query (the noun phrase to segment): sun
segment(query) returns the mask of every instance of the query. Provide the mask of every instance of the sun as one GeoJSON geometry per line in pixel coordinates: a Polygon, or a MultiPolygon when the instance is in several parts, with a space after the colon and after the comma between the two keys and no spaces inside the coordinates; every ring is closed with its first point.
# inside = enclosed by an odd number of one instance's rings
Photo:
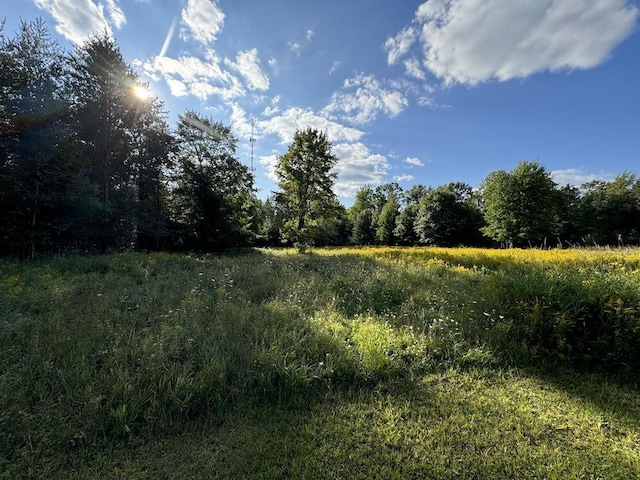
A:
{"type": "Polygon", "coordinates": [[[147,100],[151,95],[151,94],[148,87],[144,85],[140,84],[134,84],[132,88],[132,92],[138,99],[143,100],[147,100]]]}

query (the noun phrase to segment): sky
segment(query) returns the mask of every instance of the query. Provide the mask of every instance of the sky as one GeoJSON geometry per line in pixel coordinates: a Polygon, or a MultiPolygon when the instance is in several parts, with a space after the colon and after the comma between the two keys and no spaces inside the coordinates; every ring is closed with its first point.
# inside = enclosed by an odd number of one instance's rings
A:
{"type": "Polygon", "coordinates": [[[397,182],[405,190],[416,184],[434,187],[458,180],[477,188],[488,174],[498,169],[511,170],[522,160],[536,160],[546,167],[557,183],[578,185],[591,180],[609,180],[627,170],[639,175],[640,155],[640,0],[316,0],[2,0],[6,36],[13,36],[22,20],[44,19],[53,37],[68,51],[94,34],[107,31],[116,41],[124,57],[166,107],[172,127],[188,108],[230,125],[239,140],[238,159],[255,169],[256,185],[263,199],[277,189],[274,171],[278,156],[286,152],[296,130],[311,127],[326,133],[337,158],[335,192],[347,207],[361,186],[397,182]]]}

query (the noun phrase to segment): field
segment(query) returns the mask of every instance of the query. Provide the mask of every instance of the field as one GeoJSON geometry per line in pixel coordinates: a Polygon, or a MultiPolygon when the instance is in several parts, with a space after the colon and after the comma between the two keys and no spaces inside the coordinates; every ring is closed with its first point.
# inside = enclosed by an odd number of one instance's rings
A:
{"type": "Polygon", "coordinates": [[[407,248],[318,249],[303,256],[291,250],[252,250],[223,255],[126,254],[57,257],[29,262],[0,259],[0,478],[266,478],[548,478],[621,479],[640,478],[640,347],[640,250],[502,250],[407,248]]]}

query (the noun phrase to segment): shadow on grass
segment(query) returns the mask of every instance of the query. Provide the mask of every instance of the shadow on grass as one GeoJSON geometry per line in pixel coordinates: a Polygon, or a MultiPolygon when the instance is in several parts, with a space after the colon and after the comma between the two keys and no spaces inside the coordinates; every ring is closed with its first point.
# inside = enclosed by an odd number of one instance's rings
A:
{"type": "Polygon", "coordinates": [[[413,388],[389,393],[378,389],[340,392],[311,403],[303,408],[275,408],[271,406],[239,406],[229,413],[225,422],[218,426],[189,429],[176,436],[163,436],[126,449],[118,449],[72,464],[77,478],[264,478],[363,478],[632,478],[640,466],[640,458],[632,444],[640,438],[639,428],[627,428],[614,416],[606,419],[577,402],[564,392],[526,377],[489,371],[463,372],[450,371],[428,377],[413,388]]]}
{"type": "MultiPolygon", "coordinates": [[[[581,324],[560,315],[568,310],[576,321],[586,310],[574,299],[583,297],[594,305],[593,316],[627,320],[625,311],[606,311],[607,291],[602,285],[590,286],[580,277],[563,276],[503,261],[498,269],[482,270],[441,258],[404,261],[354,254],[302,256],[258,251],[233,256],[203,256],[126,254],[39,262],[11,268],[10,281],[4,281],[1,300],[11,314],[2,325],[2,342],[13,346],[2,358],[3,430],[15,436],[2,446],[6,461],[22,459],[14,474],[31,465],[37,473],[56,474],[45,465],[54,458],[140,439],[152,446],[157,435],[187,458],[195,457],[167,435],[222,421],[220,429],[186,435],[213,476],[296,477],[318,478],[322,468],[338,477],[438,475],[489,478],[498,473],[519,478],[568,473],[557,452],[570,447],[596,476],[598,465],[616,464],[627,470],[636,463],[614,448],[606,459],[607,436],[637,438],[635,389],[623,389],[610,377],[562,371],[573,361],[561,341],[581,324]],[[559,416],[521,411],[537,397],[545,406],[556,399],[569,405],[564,409],[579,417],[578,405],[603,418],[592,448],[578,441],[594,422],[565,426],[559,416]],[[511,366],[528,367],[528,376],[501,380],[502,372],[511,366]],[[547,373],[538,366],[549,358],[564,366],[547,373]],[[221,444],[213,453],[200,443],[204,438],[221,444]],[[522,453],[518,460],[499,452],[500,448],[522,453]],[[441,373],[465,365],[457,377],[441,373]],[[476,367],[484,368],[482,376],[471,374],[476,367]]],[[[129,468],[156,468],[157,456],[143,444],[129,468]]],[[[637,292],[624,291],[626,305],[638,304],[637,292]]]]}

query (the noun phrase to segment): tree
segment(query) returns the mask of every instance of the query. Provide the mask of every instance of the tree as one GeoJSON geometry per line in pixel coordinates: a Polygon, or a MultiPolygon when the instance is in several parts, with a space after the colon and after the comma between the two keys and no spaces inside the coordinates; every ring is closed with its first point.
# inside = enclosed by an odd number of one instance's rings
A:
{"type": "Polygon", "coordinates": [[[397,199],[397,195],[395,192],[391,192],[387,197],[386,201],[380,212],[377,220],[376,237],[379,243],[386,245],[393,245],[395,242],[394,230],[396,226],[396,220],[399,215],[399,204],[397,199]]]}
{"type": "Polygon", "coordinates": [[[259,223],[258,234],[255,242],[260,245],[275,246],[279,246],[282,244],[281,233],[283,229],[286,216],[286,206],[278,203],[274,196],[270,196],[266,200],[262,201],[258,200],[258,209],[259,223]]]}
{"type": "Polygon", "coordinates": [[[99,249],[128,248],[136,242],[136,219],[135,142],[133,137],[138,117],[137,100],[131,88],[138,83],[137,77],[125,62],[116,42],[106,34],[94,37],[78,47],[70,59],[70,78],[68,95],[71,100],[75,132],[84,152],[89,181],[99,193],[93,204],[93,211],[87,223],[89,242],[99,249]]]}
{"type": "Polygon", "coordinates": [[[136,119],[132,126],[131,137],[134,146],[131,160],[133,177],[135,181],[136,203],[135,217],[136,239],[136,249],[157,249],[165,248],[170,236],[170,221],[168,199],[168,173],[174,166],[176,139],[170,131],[166,119],[166,114],[163,110],[163,104],[155,97],[136,98],[134,103],[136,119]]]}
{"type": "Polygon", "coordinates": [[[367,185],[360,188],[356,194],[353,205],[348,209],[348,216],[352,224],[351,243],[358,245],[369,245],[375,243],[376,237],[374,222],[375,201],[373,188],[367,185]]]}
{"type": "Polygon", "coordinates": [[[336,197],[333,191],[333,187],[336,177],[331,171],[336,164],[338,160],[331,152],[331,144],[324,134],[315,129],[308,128],[301,131],[296,131],[292,143],[287,152],[279,157],[276,172],[280,191],[276,196],[279,202],[286,204],[288,216],[285,225],[285,237],[290,239],[303,249],[311,243],[314,236],[314,230],[321,219],[331,215],[335,211],[336,197]]]}
{"type": "Polygon", "coordinates": [[[429,189],[425,195],[420,198],[415,224],[415,230],[419,237],[420,242],[429,245],[447,246],[468,245],[474,245],[479,243],[481,220],[481,215],[478,209],[472,203],[472,188],[464,183],[455,182],[433,189],[429,189]]]}
{"type": "Polygon", "coordinates": [[[404,207],[396,219],[396,223],[394,231],[394,235],[400,245],[410,246],[418,243],[419,238],[415,230],[415,226],[419,208],[417,204],[410,203],[404,207]]]}
{"type": "Polygon", "coordinates": [[[78,172],[77,157],[72,151],[69,127],[69,106],[62,93],[63,77],[63,55],[58,45],[52,41],[42,19],[31,23],[23,22],[15,39],[0,39],[0,65],[2,85],[0,92],[0,219],[2,223],[2,244],[7,253],[34,256],[36,252],[55,251],[61,248],[69,228],[71,206],[82,188],[78,172]]]}
{"type": "Polygon", "coordinates": [[[541,242],[548,237],[554,238],[553,226],[555,214],[556,196],[555,185],[548,171],[537,162],[521,161],[513,171],[507,172],[501,170],[493,172],[486,177],[481,186],[482,197],[484,206],[484,217],[487,225],[483,230],[485,234],[497,241],[515,245],[524,245],[541,242]]]}
{"type": "Polygon", "coordinates": [[[578,207],[580,214],[581,222],[584,226],[584,239],[589,243],[616,245],[620,245],[628,243],[637,243],[640,239],[640,204],[638,196],[640,182],[635,175],[629,172],[624,172],[609,182],[599,181],[591,182],[583,186],[584,193],[578,207]]]}
{"type": "Polygon", "coordinates": [[[558,247],[563,247],[563,242],[566,242],[570,245],[580,242],[582,238],[586,235],[585,227],[581,213],[582,196],[579,188],[567,184],[557,189],[557,206],[555,210],[556,215],[554,219],[553,232],[556,237],[558,247]]]}
{"type": "Polygon", "coordinates": [[[402,198],[405,205],[417,205],[422,197],[427,193],[428,189],[424,186],[420,184],[416,184],[402,194],[402,198]]]}
{"type": "Polygon", "coordinates": [[[313,244],[320,246],[334,246],[345,245],[348,243],[352,228],[345,207],[336,200],[333,209],[334,213],[330,216],[326,216],[320,219],[314,233],[313,244]]]}
{"type": "Polygon", "coordinates": [[[177,187],[172,191],[172,203],[173,219],[177,227],[178,242],[183,248],[203,251],[218,250],[247,243],[250,232],[251,216],[249,210],[253,193],[253,177],[247,167],[236,158],[237,139],[233,136],[229,127],[189,110],[180,117],[177,132],[176,174],[173,179],[177,187]]]}

